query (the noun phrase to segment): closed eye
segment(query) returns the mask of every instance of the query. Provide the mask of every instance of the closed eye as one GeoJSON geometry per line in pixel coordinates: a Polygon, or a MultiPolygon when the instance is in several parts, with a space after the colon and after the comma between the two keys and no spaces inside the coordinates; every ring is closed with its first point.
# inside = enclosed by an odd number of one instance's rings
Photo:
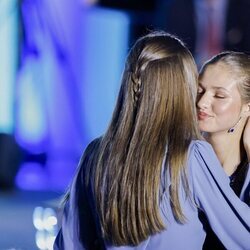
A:
{"type": "Polygon", "coordinates": [[[220,95],[215,95],[215,98],[224,99],[227,97],[220,95]]]}

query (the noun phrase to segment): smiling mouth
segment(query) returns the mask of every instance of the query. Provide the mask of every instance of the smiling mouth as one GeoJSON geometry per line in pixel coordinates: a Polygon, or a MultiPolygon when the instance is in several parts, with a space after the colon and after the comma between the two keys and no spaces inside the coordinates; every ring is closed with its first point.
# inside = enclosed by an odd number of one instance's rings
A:
{"type": "Polygon", "coordinates": [[[211,117],[211,116],[204,112],[198,112],[198,120],[205,120],[211,117]]]}

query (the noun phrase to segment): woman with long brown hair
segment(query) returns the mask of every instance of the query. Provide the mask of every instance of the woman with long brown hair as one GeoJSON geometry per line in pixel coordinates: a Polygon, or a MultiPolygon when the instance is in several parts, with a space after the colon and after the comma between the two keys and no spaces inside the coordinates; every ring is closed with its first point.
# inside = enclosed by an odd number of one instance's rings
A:
{"type": "Polygon", "coordinates": [[[71,186],[64,210],[62,226],[53,249],[150,249],[191,250],[202,249],[205,237],[203,226],[198,216],[198,211],[203,210],[215,232],[228,248],[236,249],[246,249],[250,244],[250,210],[247,205],[240,201],[230,188],[228,179],[209,144],[201,140],[196,116],[197,71],[193,58],[188,50],[179,39],[173,36],[162,32],[155,32],[147,35],[138,40],[131,50],[127,59],[117,102],[110,125],[102,137],[95,139],[87,148],[80,162],[78,171],[71,186]]]}

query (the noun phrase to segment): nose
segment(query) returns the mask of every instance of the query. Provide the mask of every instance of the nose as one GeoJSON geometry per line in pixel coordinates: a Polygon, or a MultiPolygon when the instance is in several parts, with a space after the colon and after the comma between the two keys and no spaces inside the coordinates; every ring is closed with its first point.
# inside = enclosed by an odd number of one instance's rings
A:
{"type": "Polygon", "coordinates": [[[202,109],[208,109],[210,107],[211,103],[211,101],[209,97],[206,93],[204,93],[199,96],[198,94],[197,103],[197,108],[202,109]]]}

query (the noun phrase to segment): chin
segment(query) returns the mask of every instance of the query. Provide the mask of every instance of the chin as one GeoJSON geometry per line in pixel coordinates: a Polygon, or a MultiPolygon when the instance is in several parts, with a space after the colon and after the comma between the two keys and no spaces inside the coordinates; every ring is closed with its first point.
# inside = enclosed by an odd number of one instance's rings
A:
{"type": "Polygon", "coordinates": [[[205,125],[203,121],[198,121],[198,124],[200,131],[209,132],[209,130],[207,126],[206,127],[206,123],[205,125]]]}
{"type": "Polygon", "coordinates": [[[212,130],[210,125],[210,127],[206,126],[203,124],[199,124],[199,130],[202,132],[206,133],[210,133],[217,132],[215,131],[213,129],[212,130]]]}

